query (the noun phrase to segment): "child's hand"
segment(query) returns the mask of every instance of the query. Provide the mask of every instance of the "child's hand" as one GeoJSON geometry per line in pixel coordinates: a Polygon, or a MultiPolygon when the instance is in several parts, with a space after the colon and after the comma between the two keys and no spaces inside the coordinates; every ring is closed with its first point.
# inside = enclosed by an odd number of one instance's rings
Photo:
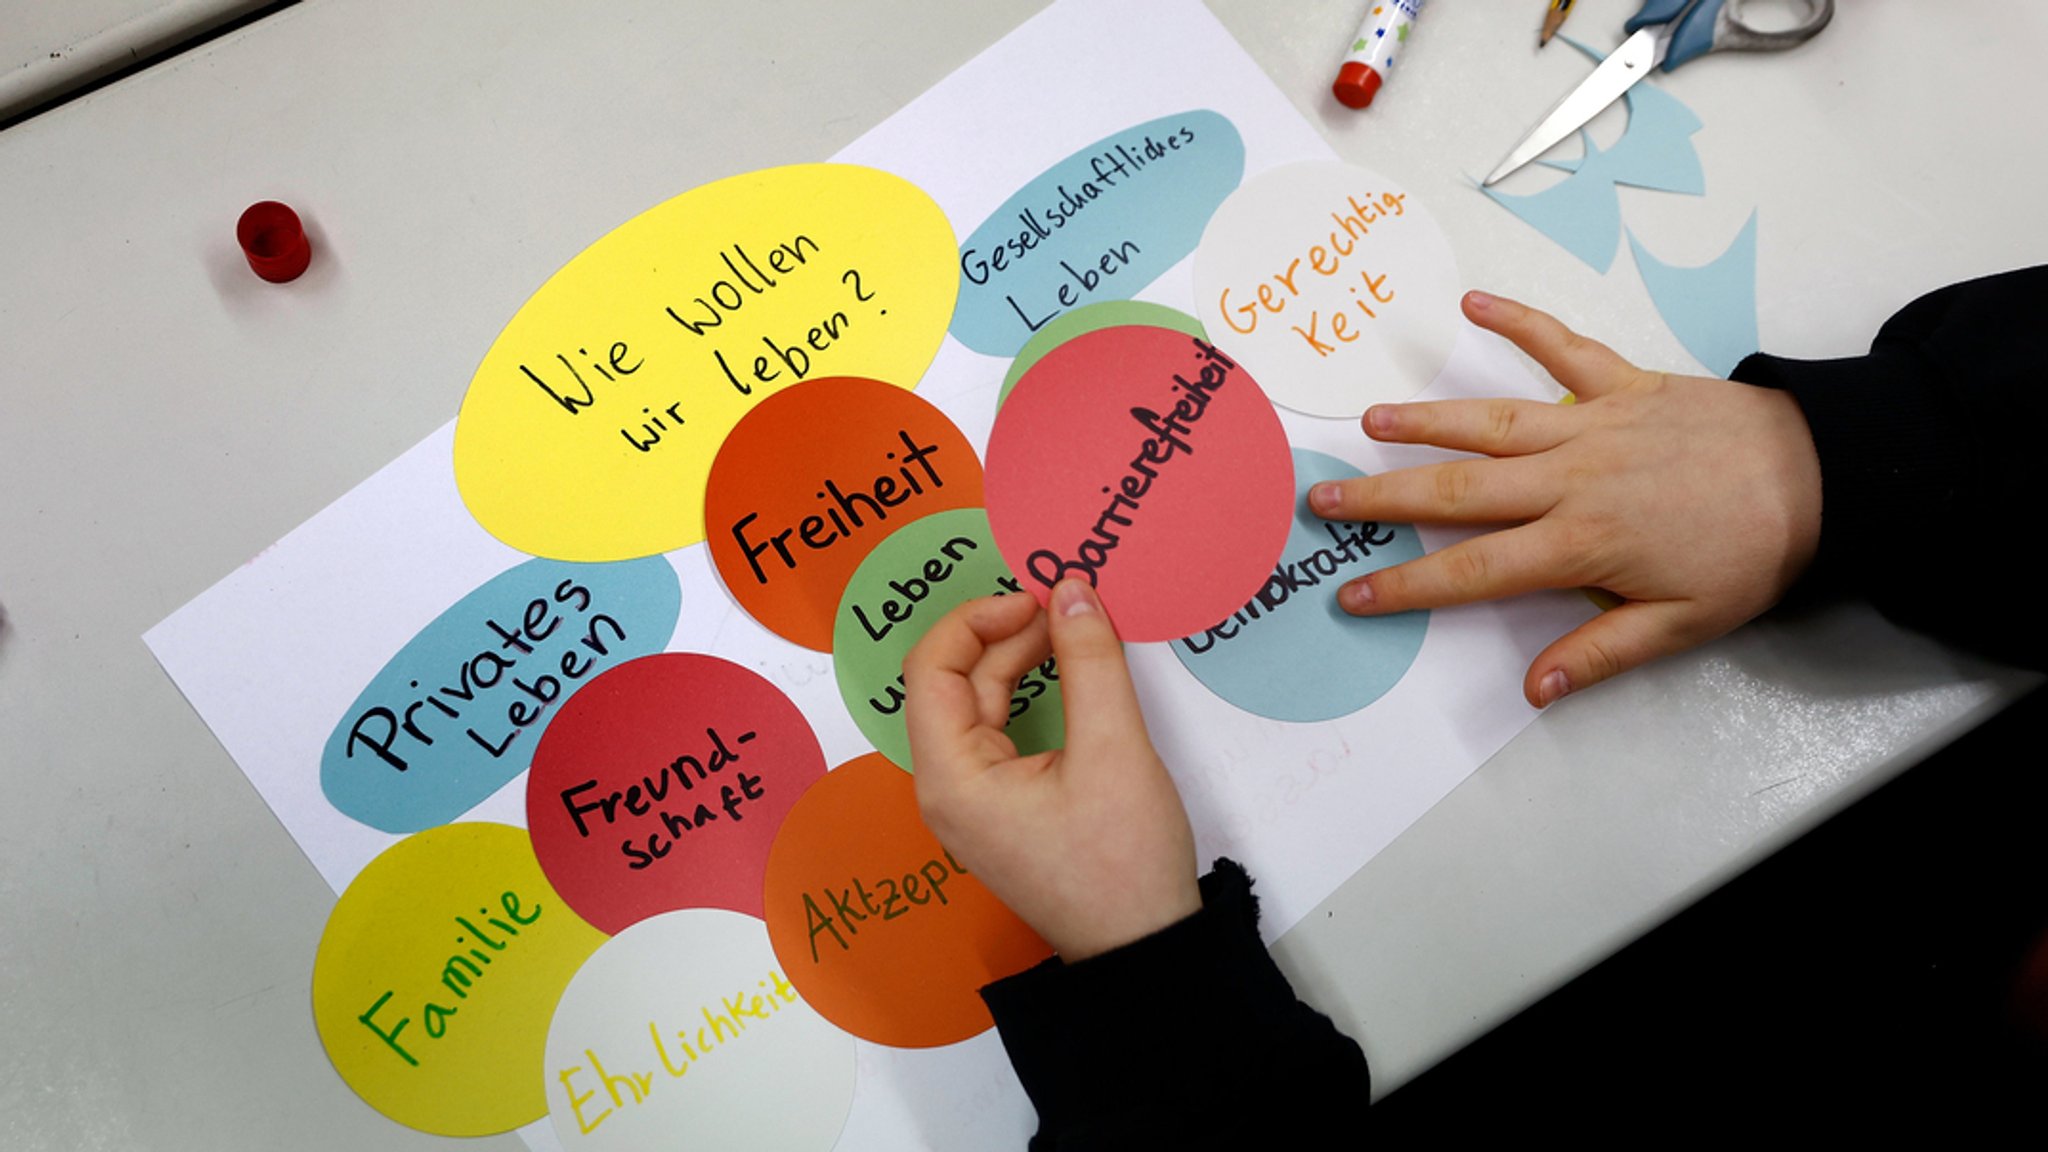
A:
{"type": "Polygon", "coordinates": [[[1628,601],[1559,639],[1539,654],[1525,676],[1525,696],[1538,707],[1634,667],[1721,636],[1773,606],[1812,560],[1818,543],[1821,506],[1819,462],[1803,414],[1789,395],[1736,382],[1646,372],[1538,310],[1475,292],[1465,297],[1465,313],[1475,324],[1511,339],[1576,396],[1577,404],[1469,400],[1375,406],[1363,418],[1367,434],[1380,441],[1429,444],[1486,456],[1316,486],[1310,506],[1325,519],[1510,525],[1352,582],[1339,591],[1340,606],[1359,616],[1440,607],[1552,588],[1599,587],[1628,601]]]}
{"type": "Polygon", "coordinates": [[[1029,594],[972,600],[943,618],[905,659],[907,725],[916,771],[916,791],[926,823],[946,847],[1067,960],[1079,960],[1142,938],[1201,909],[1192,832],[1178,793],[1149,740],[1119,640],[1092,588],[1071,578],[1054,589],[1050,617],[1029,594]],[[1021,757],[1004,731],[1018,678],[1045,659],[1048,635],[1059,668],[1066,728],[1065,749],[1021,757]]]}

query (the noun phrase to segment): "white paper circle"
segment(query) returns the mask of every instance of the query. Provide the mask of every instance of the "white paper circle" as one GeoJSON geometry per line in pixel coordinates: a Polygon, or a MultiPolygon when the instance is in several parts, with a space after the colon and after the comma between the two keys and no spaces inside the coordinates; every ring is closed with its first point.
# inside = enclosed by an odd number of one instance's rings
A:
{"type": "Polygon", "coordinates": [[[1198,317],[1216,345],[1245,364],[1275,402],[1309,415],[1355,418],[1373,403],[1406,401],[1427,386],[1447,361],[1460,324],[1460,281],[1449,243],[1426,208],[1392,181],[1362,167],[1329,161],[1292,164],[1264,172],[1237,189],[1212,216],[1193,261],[1198,317]]]}
{"type": "Polygon", "coordinates": [[[601,946],[571,980],[554,1013],[546,1044],[546,1093],[554,1128],[566,1150],[782,1149],[821,1152],[835,1144],[849,1112],[855,1083],[855,1041],[803,1002],[783,976],[762,920],[723,909],[688,909],[640,920],[601,946]]]}

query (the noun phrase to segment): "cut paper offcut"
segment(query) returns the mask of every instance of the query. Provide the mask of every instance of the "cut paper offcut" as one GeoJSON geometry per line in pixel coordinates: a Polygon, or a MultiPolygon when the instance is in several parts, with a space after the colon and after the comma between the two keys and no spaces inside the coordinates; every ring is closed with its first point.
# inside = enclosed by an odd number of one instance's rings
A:
{"type": "Polygon", "coordinates": [[[1760,344],[1755,302],[1757,213],[1753,211],[1744,226],[1721,255],[1699,268],[1668,265],[1651,254],[1631,231],[1629,241],[1638,269],[1657,311],[1686,350],[1716,376],[1727,377],[1744,357],[1757,351],[1760,344]]]}
{"type": "Polygon", "coordinates": [[[553,1127],[564,1149],[594,1152],[651,1152],[699,1148],[830,1149],[845,1125],[856,1081],[855,1040],[820,1016],[786,980],[760,920],[725,910],[697,909],[667,913],[635,924],[602,945],[570,982],[554,1012],[546,1043],[545,1089],[553,1127]]]}
{"type": "Polygon", "coordinates": [[[456,823],[416,833],[377,856],[348,886],[331,912],[313,965],[312,1008],[322,1042],[339,1075],[371,1106],[401,1124],[440,1135],[473,1136],[506,1131],[541,1118],[548,1106],[536,1069],[543,1055],[550,1012],[573,975],[604,938],[559,899],[540,870],[525,830],[497,823],[456,823]]]}
{"type": "Polygon", "coordinates": [[[1593,149],[1589,134],[1582,130],[1578,133],[1584,150],[1580,156],[1556,158],[1545,157],[1537,159],[1534,163],[1563,172],[1574,172],[1578,170],[1585,158],[1593,149]]]}
{"type": "MultiPolygon", "coordinates": [[[[904,769],[914,769],[904,719],[903,661],[911,648],[949,610],[973,598],[1021,591],[1021,586],[997,550],[982,509],[961,509],[934,514],[897,530],[867,557],[848,585],[839,608],[833,643],[833,664],[841,694],[859,729],[886,758],[904,769]]],[[[1062,746],[1064,717],[1056,663],[1049,657],[1024,675],[1011,694],[1007,734],[1022,755],[1062,746]]]]}
{"type": "Polygon", "coordinates": [[[636,659],[596,678],[567,705],[535,752],[527,786],[527,817],[537,858],[558,892],[591,924],[610,934],[657,913],[688,907],[719,907],[759,916],[762,879],[770,843],[799,796],[826,771],[822,750],[805,717],[779,689],[755,672],[718,657],[692,653],[665,653],[636,659]]]}
{"type": "Polygon", "coordinates": [[[611,564],[578,564],[537,558],[512,568],[474,590],[427,625],[385,665],[337,723],[323,749],[319,773],[323,792],[338,811],[379,830],[401,835],[449,822],[476,806],[525,769],[538,739],[566,701],[603,670],[667,646],[680,614],[680,584],[673,566],[659,556],[611,564]]]}
{"type": "MultiPolygon", "coordinates": [[[[1701,120],[1674,97],[1646,82],[1639,82],[1624,95],[1629,122],[1612,147],[1601,151],[1583,131],[1584,155],[1576,160],[1545,161],[1547,166],[1569,170],[1569,177],[1537,193],[1515,194],[1476,184],[1486,195],[1603,275],[1612,265],[1622,231],[1617,184],[1696,195],[1705,194],[1704,170],[1690,137],[1702,128],[1701,120]]],[[[1599,55],[1573,41],[1573,47],[1596,60],[1599,55]]]]}
{"type": "Polygon", "coordinates": [[[896,176],[855,165],[809,164],[749,172],[688,191],[628,221],[571,260],[524,304],[485,355],[461,407],[454,444],[454,470],[462,499],[486,531],[522,551],[569,560],[614,560],[677,549],[702,539],[704,484],[718,446],[751,406],[796,382],[823,376],[861,375],[913,388],[943,341],[958,289],[951,225],[929,196],[896,176]]]}
{"type": "Polygon", "coordinates": [[[1605,273],[1611,267],[1621,231],[1620,206],[1614,183],[1599,171],[1598,154],[1589,139],[1586,155],[1571,176],[1537,193],[1517,195],[1475,183],[1481,192],[1598,272],[1605,273]]]}
{"type": "Polygon", "coordinates": [[[1062,576],[1085,578],[1095,587],[1123,640],[1168,641],[1203,628],[1232,612],[1257,590],[1279,555],[1288,530],[1294,486],[1288,446],[1277,414],[1246,368],[1206,342],[1166,329],[1128,325],[1084,334],[1054,348],[1026,373],[995,420],[988,447],[988,517],[997,545],[1022,584],[1044,603],[1062,576]]]}
{"type": "MultiPolygon", "coordinates": [[[[1605,176],[1610,182],[1648,189],[1695,195],[1705,194],[1704,167],[1689,137],[1700,131],[1704,124],[1683,102],[1646,80],[1633,85],[1623,96],[1629,119],[1621,137],[1601,154],[1605,176]]],[[[1562,38],[1590,60],[1599,61],[1604,57],[1578,41],[1562,38]]]]}
{"type": "Polygon", "coordinates": [[[1050,948],[942,847],[919,818],[913,779],[879,754],[868,754],[835,768],[808,791],[785,822],[770,855],[766,887],[767,926],[776,956],[800,995],[834,1024],[863,1039],[896,1047],[934,1047],[962,1041],[993,1026],[978,989],[1036,964],[1050,955],[1050,948]]]}
{"type": "Polygon", "coordinates": [[[716,456],[704,508],[711,557],[727,589],[754,621],[790,641],[820,651],[830,651],[836,611],[848,580],[868,553],[897,526],[941,510],[982,505],[983,467],[974,449],[946,415],[914,394],[871,379],[834,378],[811,381],[764,401],[740,423],[716,456]]]}
{"type": "Polygon", "coordinates": [[[1222,348],[1257,374],[1276,403],[1314,416],[1355,417],[1373,403],[1405,401],[1429,385],[1444,364],[1461,325],[1459,277],[1450,245],[1424,205],[1384,177],[1357,166],[1325,161],[1292,164],[1261,173],[1233,194],[1212,218],[1194,260],[1196,315],[1222,348]]]}
{"type": "Polygon", "coordinates": [[[1083,307],[1064,313],[1036,333],[1017,354],[1005,376],[998,395],[998,405],[1004,402],[1022,375],[1051,349],[1083,333],[1119,326],[1142,325],[1178,331],[1197,338],[1207,339],[1207,333],[1199,321],[1183,312],[1163,305],[1134,301],[1108,301],[1083,307]]]}
{"type": "Polygon", "coordinates": [[[1096,302],[1129,299],[1193,251],[1208,218],[1244,175],[1245,149],[1239,133],[1227,118],[1211,110],[1192,110],[1143,123],[1099,140],[1049,167],[1005,201],[962,243],[958,254],[959,304],[950,331],[968,349],[990,356],[1012,356],[1037,332],[1067,310],[1096,302]]]}
{"type": "Polygon", "coordinates": [[[1237,611],[1208,630],[1174,641],[1170,647],[1189,672],[1225,701],[1262,717],[1295,722],[1323,721],[1356,712],[1380,698],[1406,674],[1420,650],[1428,624],[1428,611],[1364,618],[1351,616],[1338,606],[1336,593],[1340,584],[1375,570],[1422,557],[1423,549],[1413,526],[1325,521],[1308,511],[1307,492],[1316,483],[1357,478],[1364,474],[1342,460],[1308,449],[1293,451],[1296,487],[1295,514],[1286,547],[1263,587],[1237,611]]]}

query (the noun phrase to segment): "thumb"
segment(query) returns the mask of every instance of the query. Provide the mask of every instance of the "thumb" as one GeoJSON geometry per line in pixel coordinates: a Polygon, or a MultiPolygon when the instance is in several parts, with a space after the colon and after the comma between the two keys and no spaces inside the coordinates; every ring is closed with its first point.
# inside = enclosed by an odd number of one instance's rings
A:
{"type": "Polygon", "coordinates": [[[1068,577],[1053,589],[1049,617],[1051,643],[1059,668],[1066,732],[1066,748],[1073,749],[1128,738],[1132,731],[1143,732],[1143,722],[1121,641],[1093,588],[1081,579],[1068,577]]]}

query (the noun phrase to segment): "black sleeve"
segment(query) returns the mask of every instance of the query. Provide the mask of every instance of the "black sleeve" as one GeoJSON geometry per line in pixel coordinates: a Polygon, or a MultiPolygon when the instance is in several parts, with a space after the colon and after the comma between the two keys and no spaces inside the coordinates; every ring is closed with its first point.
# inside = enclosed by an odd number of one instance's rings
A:
{"type": "Polygon", "coordinates": [[[1041,1122],[1029,1147],[1035,1151],[1090,1149],[1306,1148],[1327,1146],[1330,1130],[1355,1134],[1369,1102],[1369,1078],[1362,1050],[1323,1016],[1300,1002],[1260,941],[1250,879],[1236,862],[1222,858],[1202,881],[1203,910],[1141,941],[1070,965],[1054,959],[982,990],[1010,1057],[1041,1122]]]}
{"type": "Polygon", "coordinates": [[[1816,561],[1798,592],[1858,592],[1897,622],[2003,661],[2036,668],[2048,667],[2043,621],[2048,618],[2048,591],[2035,571],[2033,532],[2041,521],[2048,464],[2048,266],[2015,271],[1947,287],[1916,300],[1883,325],[1866,357],[1800,362],[1758,353],[1738,364],[1733,379],[1788,391],[1801,407],[1812,431],[1823,476],[1822,530],[1816,561]]]}

